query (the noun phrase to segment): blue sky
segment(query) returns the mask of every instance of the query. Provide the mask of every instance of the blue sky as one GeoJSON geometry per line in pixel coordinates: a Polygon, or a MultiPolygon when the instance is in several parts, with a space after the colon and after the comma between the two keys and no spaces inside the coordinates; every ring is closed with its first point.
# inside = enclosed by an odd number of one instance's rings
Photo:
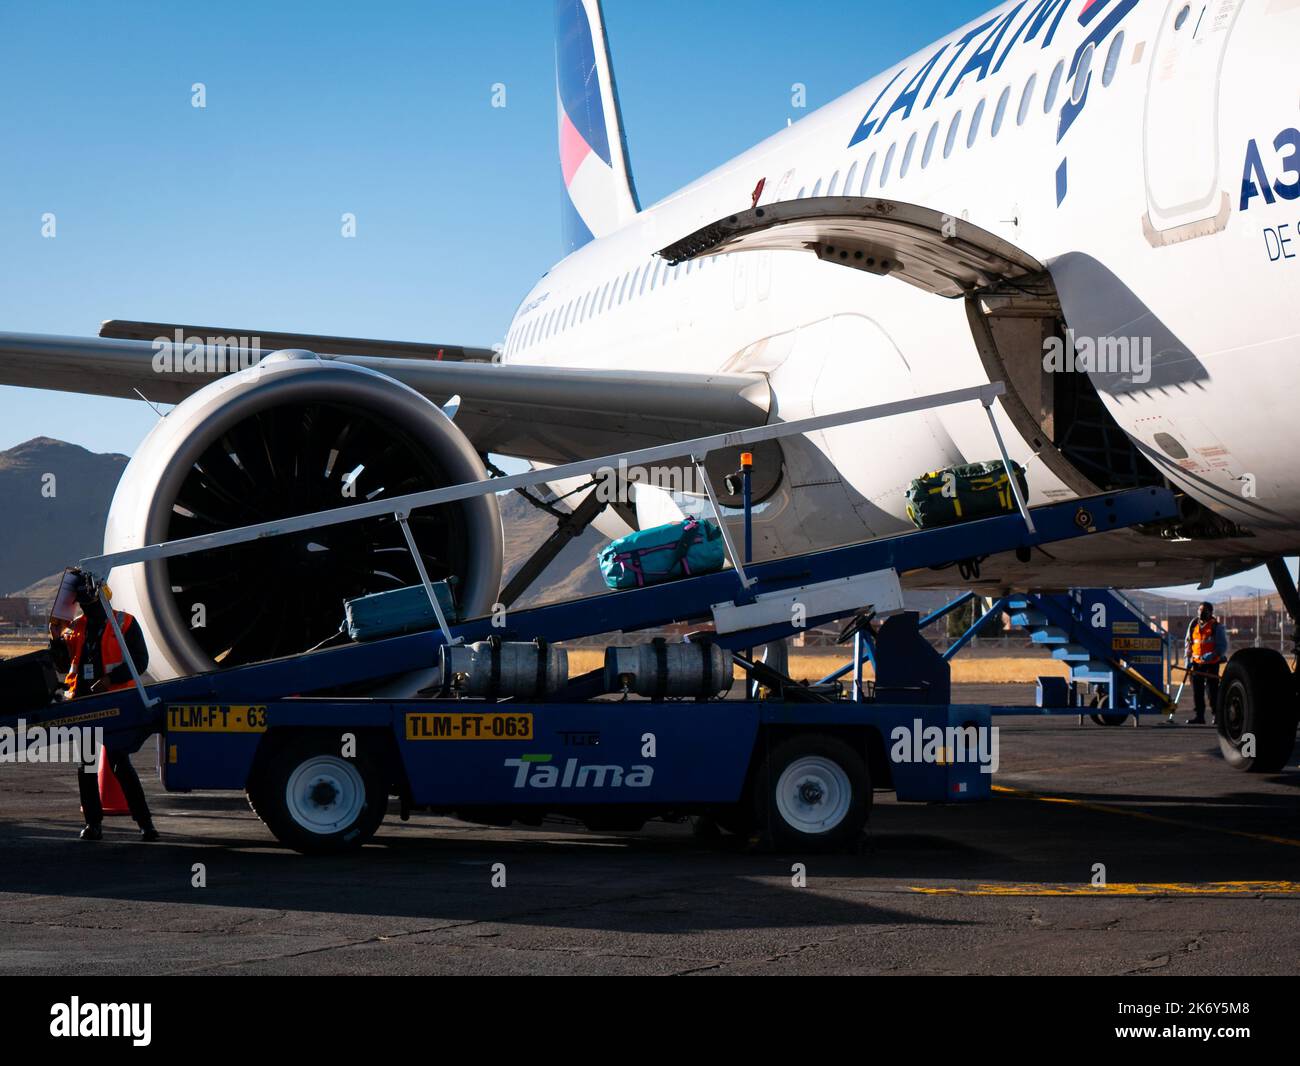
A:
{"type": "MultiPolygon", "coordinates": [[[[90,335],[108,317],[486,345],[499,340],[519,299],[560,253],[551,4],[545,0],[451,3],[226,2],[219,5],[6,0],[0,10],[0,151],[0,330],[90,335]],[[340,238],[342,213],[356,214],[357,238],[340,238]],[[44,213],[57,216],[56,239],[40,236],[44,213]],[[206,85],[206,108],[190,106],[195,81],[206,85]],[[490,106],[495,83],[506,85],[506,108],[490,106]]],[[[867,6],[858,0],[704,2],[693,0],[606,0],[605,7],[635,178],[643,204],[655,201],[801,115],[791,108],[791,83],[806,84],[808,108],[816,108],[988,8],[988,0],[867,6]]],[[[131,453],[157,417],[142,403],[0,387],[0,449],[42,434],[101,450],[131,453]]]]}
{"type": "MultiPolygon", "coordinates": [[[[107,317],[478,344],[497,342],[522,295],[559,255],[560,182],[556,145],[551,4],[545,0],[482,3],[72,3],[7,0],[0,15],[5,61],[0,70],[0,139],[7,162],[0,170],[0,329],[89,335],[107,317]],[[357,215],[357,238],[339,237],[343,211],[357,215]],[[194,82],[206,84],[207,108],[190,106],[194,82]],[[56,239],[40,236],[44,212],[57,216],[56,239]],[[507,107],[491,108],[492,85],[505,84],[507,107]]],[[[809,108],[821,105],[982,10],[983,0],[877,12],[848,0],[816,4],[607,0],[606,8],[635,175],[643,203],[654,201],[786,124],[792,82],[806,83],[809,108]]],[[[98,451],[131,452],[155,419],[145,404],[3,388],[0,398],[0,449],[39,434],[59,436],[98,451]]]]}

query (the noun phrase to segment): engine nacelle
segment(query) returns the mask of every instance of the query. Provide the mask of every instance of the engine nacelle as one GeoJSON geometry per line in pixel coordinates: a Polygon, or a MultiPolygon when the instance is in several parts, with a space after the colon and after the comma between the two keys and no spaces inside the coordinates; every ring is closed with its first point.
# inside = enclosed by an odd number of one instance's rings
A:
{"type": "MultiPolygon", "coordinates": [[[[485,467],[466,437],[437,406],[409,387],[378,372],[300,352],[281,352],[253,367],[207,385],[175,408],[148,434],[125,471],[112,501],[105,537],[105,553],[486,478],[485,467]]],[[[419,583],[419,575],[398,523],[389,515],[116,569],[109,575],[115,605],[136,615],[149,639],[151,676],[165,678],[303,652],[338,633],[345,599],[419,583]]],[[[503,551],[501,519],[494,494],[412,512],[409,522],[432,580],[453,577],[462,614],[489,614],[499,592],[503,551]]]]}

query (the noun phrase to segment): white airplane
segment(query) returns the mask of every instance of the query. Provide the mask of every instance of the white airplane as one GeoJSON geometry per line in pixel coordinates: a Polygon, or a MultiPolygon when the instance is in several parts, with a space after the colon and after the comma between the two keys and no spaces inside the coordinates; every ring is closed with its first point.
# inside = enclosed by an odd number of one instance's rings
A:
{"type": "MultiPolygon", "coordinates": [[[[179,403],[143,442],[121,481],[106,528],[107,552],[428,486],[483,477],[487,452],[550,464],[1000,380],[1010,391],[996,415],[1013,457],[1027,468],[1031,505],[1143,484],[1170,484],[1184,496],[1182,521],[985,561],[975,586],[989,591],[1087,586],[1146,587],[1219,577],[1300,551],[1300,436],[1287,413],[1300,382],[1300,138],[1294,75],[1300,4],[1275,0],[1016,0],[992,10],[656,204],[640,208],[633,185],[599,0],[557,0],[557,107],[568,253],[525,296],[498,352],[155,323],[106,322],[99,339],[0,335],[0,383],[179,403]],[[223,337],[260,337],[260,349],[310,349],[228,374],[223,337]],[[460,395],[454,424],[435,407],[460,395]]],[[[182,673],[302,650],[331,635],[342,597],[414,581],[394,524],[373,521],[131,568],[112,576],[118,601],[140,617],[152,639],[155,673],[182,673]]],[[[919,473],[997,455],[983,410],[969,404],[826,431],[758,449],[755,555],[760,559],[907,530],[905,490],[919,473]]],[[[467,610],[485,614],[499,592],[501,520],[492,496],[421,515],[417,530],[434,576],[456,574],[467,610]]],[[[638,484],[631,500],[597,520],[608,536],[669,519],[694,505],[688,494],[638,484]]],[[[911,583],[959,584],[946,572],[910,576],[911,583]]],[[[736,457],[714,456],[720,474],[736,457]]]]}

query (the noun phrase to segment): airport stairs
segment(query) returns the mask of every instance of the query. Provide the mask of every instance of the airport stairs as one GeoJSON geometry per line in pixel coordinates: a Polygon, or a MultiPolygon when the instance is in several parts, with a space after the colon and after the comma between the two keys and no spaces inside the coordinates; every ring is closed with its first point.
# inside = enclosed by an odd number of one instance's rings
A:
{"type": "Polygon", "coordinates": [[[1060,594],[1019,594],[1008,597],[1007,608],[1012,625],[1026,630],[1033,644],[1050,653],[1052,658],[1069,664],[1067,695],[1071,706],[1095,707],[1110,724],[1121,722],[1130,714],[1168,713],[1171,707],[1166,679],[1168,642],[1164,633],[1150,623],[1140,608],[1123,594],[1111,589],[1075,589],[1060,594]],[[1084,697],[1084,685],[1092,696],[1084,697]]]}

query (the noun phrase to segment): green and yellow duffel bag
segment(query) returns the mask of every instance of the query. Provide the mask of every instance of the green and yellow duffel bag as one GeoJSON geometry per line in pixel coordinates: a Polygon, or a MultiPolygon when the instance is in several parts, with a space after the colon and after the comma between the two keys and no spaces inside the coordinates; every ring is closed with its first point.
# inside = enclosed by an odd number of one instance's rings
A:
{"type": "MultiPolygon", "coordinates": [[[[929,529],[1013,512],[1018,508],[1003,463],[998,460],[952,467],[928,473],[912,481],[907,494],[907,514],[919,529],[929,529]]],[[[1023,467],[1013,462],[1012,466],[1022,494],[1027,501],[1028,491],[1023,467]]]]}

